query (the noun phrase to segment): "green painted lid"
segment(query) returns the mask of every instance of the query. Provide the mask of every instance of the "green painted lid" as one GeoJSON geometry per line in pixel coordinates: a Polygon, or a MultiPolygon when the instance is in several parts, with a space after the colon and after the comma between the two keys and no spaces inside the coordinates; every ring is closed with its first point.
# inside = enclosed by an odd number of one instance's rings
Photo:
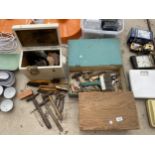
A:
{"type": "Polygon", "coordinates": [[[108,66],[115,65],[122,66],[122,60],[121,56],[120,43],[119,39],[113,38],[108,38],[106,39],[86,39],[70,40],[69,43],[69,56],[68,54],[69,67],[79,67],[104,66],[108,66]]]}
{"type": "Polygon", "coordinates": [[[16,53],[17,54],[0,54],[0,70],[6,70],[13,71],[18,69],[19,65],[19,57],[20,55],[16,53]]]}

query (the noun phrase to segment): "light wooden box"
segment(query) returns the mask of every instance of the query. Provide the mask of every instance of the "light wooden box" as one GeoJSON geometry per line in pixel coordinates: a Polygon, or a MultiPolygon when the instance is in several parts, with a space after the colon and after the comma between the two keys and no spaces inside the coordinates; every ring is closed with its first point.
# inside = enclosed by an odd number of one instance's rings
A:
{"type": "Polygon", "coordinates": [[[65,58],[62,53],[62,49],[61,46],[59,33],[58,28],[58,24],[32,24],[30,25],[16,25],[12,27],[14,33],[20,45],[21,49],[20,59],[19,66],[19,70],[25,74],[28,78],[32,80],[39,79],[49,79],[60,78],[64,78],[66,73],[66,62],[65,58]],[[53,51],[58,52],[59,56],[59,65],[55,66],[30,66],[27,61],[25,55],[30,52],[34,52],[37,51],[47,51],[45,52],[53,51]]]}

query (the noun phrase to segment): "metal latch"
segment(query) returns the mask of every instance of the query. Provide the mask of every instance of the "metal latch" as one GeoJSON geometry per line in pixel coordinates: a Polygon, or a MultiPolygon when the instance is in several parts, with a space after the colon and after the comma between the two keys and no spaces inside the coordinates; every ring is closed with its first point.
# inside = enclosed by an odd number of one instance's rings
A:
{"type": "Polygon", "coordinates": [[[39,73],[38,67],[36,66],[28,66],[27,68],[28,72],[32,75],[38,75],[39,73]]]}

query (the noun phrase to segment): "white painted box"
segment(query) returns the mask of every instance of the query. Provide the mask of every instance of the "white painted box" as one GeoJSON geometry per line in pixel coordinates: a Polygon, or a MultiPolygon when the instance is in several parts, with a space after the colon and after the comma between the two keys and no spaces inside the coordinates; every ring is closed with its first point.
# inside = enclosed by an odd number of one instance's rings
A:
{"type": "Polygon", "coordinates": [[[66,60],[65,56],[63,56],[60,39],[58,27],[60,26],[57,24],[32,24],[30,25],[16,25],[12,27],[14,33],[20,45],[21,49],[20,59],[19,66],[19,70],[25,74],[28,78],[32,80],[39,79],[49,79],[60,78],[64,78],[66,74],[66,60]],[[50,53],[54,53],[58,54],[59,58],[59,63],[56,65],[52,65],[42,66],[32,65],[28,60],[32,59],[33,62],[32,54],[37,53],[35,52],[48,54],[50,53]]]}

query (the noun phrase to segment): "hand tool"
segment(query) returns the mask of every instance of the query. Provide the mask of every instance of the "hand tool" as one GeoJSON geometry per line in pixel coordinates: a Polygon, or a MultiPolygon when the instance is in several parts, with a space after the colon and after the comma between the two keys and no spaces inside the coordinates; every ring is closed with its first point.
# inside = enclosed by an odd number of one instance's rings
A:
{"type": "Polygon", "coordinates": [[[57,106],[60,113],[62,113],[64,108],[64,104],[65,100],[64,101],[65,97],[66,96],[61,96],[59,99],[58,106],[57,106]]]}
{"type": "MultiPolygon", "coordinates": [[[[47,104],[48,101],[49,103],[49,99],[47,98],[40,103],[39,104],[40,107],[45,106],[43,105],[47,104]]],[[[32,114],[34,112],[37,111],[37,109],[33,109],[35,110],[31,111],[32,114]]]]}
{"type": "Polygon", "coordinates": [[[106,90],[105,80],[104,79],[104,75],[100,75],[99,78],[101,80],[98,80],[91,82],[90,81],[86,82],[80,83],[80,86],[85,87],[92,86],[96,86],[96,85],[100,86],[102,90],[106,90]]]}
{"type": "Polygon", "coordinates": [[[26,84],[29,86],[37,87],[41,85],[47,85],[52,82],[49,80],[33,80],[31,81],[30,81],[26,84]]]}
{"type": "Polygon", "coordinates": [[[58,79],[55,79],[51,80],[32,80],[27,83],[28,86],[38,87],[42,85],[49,85],[62,84],[67,85],[68,83],[66,81],[58,79]]]}
{"type": "Polygon", "coordinates": [[[42,97],[44,101],[47,97],[48,98],[54,111],[56,114],[59,120],[62,120],[63,118],[62,114],[59,112],[56,106],[52,97],[51,95],[50,97],[51,93],[47,93],[49,94],[45,94],[43,95],[42,93],[42,97]]]}
{"type": "Polygon", "coordinates": [[[47,111],[55,123],[58,128],[60,132],[63,132],[63,128],[54,114],[52,110],[52,108],[51,110],[49,104],[45,104],[45,107],[47,111]]]}
{"type": "Polygon", "coordinates": [[[27,100],[28,102],[31,101],[32,101],[35,107],[38,111],[43,121],[48,129],[51,129],[52,127],[48,119],[44,113],[43,112],[36,99],[36,97],[40,94],[38,93],[34,95],[29,97],[27,100]]]}
{"type": "Polygon", "coordinates": [[[55,88],[50,88],[46,87],[48,88],[42,87],[41,86],[38,90],[38,92],[42,93],[46,92],[45,93],[53,92],[53,93],[57,91],[55,88]]]}
{"type": "Polygon", "coordinates": [[[47,85],[41,85],[39,86],[39,90],[45,90],[49,91],[48,90],[50,91],[53,90],[51,91],[56,90],[68,91],[68,89],[66,85],[60,84],[51,84],[47,85]]]}

